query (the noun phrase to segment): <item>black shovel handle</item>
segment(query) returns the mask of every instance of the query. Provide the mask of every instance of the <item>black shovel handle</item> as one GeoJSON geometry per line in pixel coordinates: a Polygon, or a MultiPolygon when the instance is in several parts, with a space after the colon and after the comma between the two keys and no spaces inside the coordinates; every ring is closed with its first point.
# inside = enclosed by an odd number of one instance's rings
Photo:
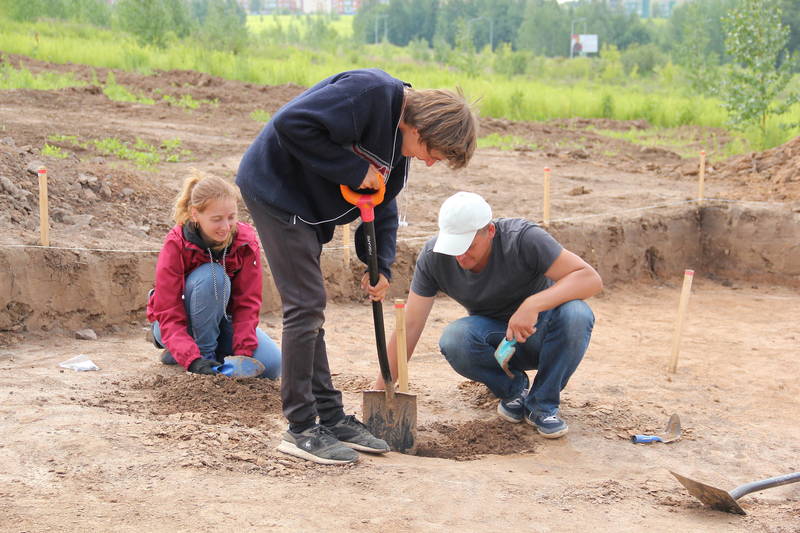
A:
{"type": "MultiPolygon", "coordinates": [[[[385,183],[382,184],[379,190],[372,194],[362,194],[354,191],[345,185],[341,185],[340,189],[345,200],[359,208],[365,235],[368,255],[368,268],[370,285],[375,286],[379,280],[378,260],[374,222],[374,207],[383,201],[385,190],[385,183]]],[[[387,396],[392,397],[394,393],[394,384],[388,359],[382,305],[381,301],[372,301],[373,317],[379,364],[387,396]]]]}
{"type": "MultiPolygon", "coordinates": [[[[384,320],[381,301],[372,301],[372,307],[379,364],[384,383],[388,387],[393,384],[389,362],[386,344],[384,320]]],[[[364,226],[368,256],[368,266],[370,285],[375,286],[379,280],[379,274],[377,256],[376,240],[374,222],[363,222],[364,226]]]]}

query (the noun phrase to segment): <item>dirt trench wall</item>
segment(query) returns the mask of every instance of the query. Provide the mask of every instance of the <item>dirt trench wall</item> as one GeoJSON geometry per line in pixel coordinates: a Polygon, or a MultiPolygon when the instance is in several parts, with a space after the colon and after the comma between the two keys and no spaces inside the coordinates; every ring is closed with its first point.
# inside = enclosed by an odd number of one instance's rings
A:
{"type": "Polygon", "coordinates": [[[749,207],[734,204],[704,207],[700,210],[701,230],[705,268],[719,277],[800,287],[800,208],[787,206],[749,207]]]}
{"type": "Polygon", "coordinates": [[[124,323],[139,317],[144,304],[146,292],[151,285],[156,254],[109,253],[38,248],[0,248],[0,319],[0,331],[40,330],[47,331],[59,328],[82,328],[124,323]]]}
{"type": "MultiPolygon", "coordinates": [[[[615,218],[587,223],[554,225],[549,231],[568,249],[583,257],[599,271],[607,287],[639,279],[680,279],[685,268],[696,269],[696,274],[800,286],[800,214],[787,207],[750,209],[739,206],[709,206],[682,210],[650,212],[639,217],[615,218]]],[[[0,248],[0,331],[44,331],[90,327],[100,329],[109,325],[144,322],[145,296],[153,282],[156,254],[113,253],[34,248],[0,248]]],[[[363,299],[358,283],[365,269],[353,252],[346,267],[344,252],[333,244],[322,253],[322,266],[329,298],[334,301],[350,301],[363,299]]],[[[404,241],[399,239],[390,298],[406,297],[417,255],[424,241],[404,241]]],[[[267,269],[264,279],[264,312],[277,312],[281,306],[277,291],[267,269]]]]}
{"type": "Polygon", "coordinates": [[[566,248],[583,258],[599,272],[606,286],[642,279],[664,279],[682,275],[685,268],[699,269],[703,262],[701,242],[698,235],[699,219],[696,209],[652,212],[637,218],[613,218],[603,222],[563,225],[557,225],[549,230],[566,248]]]}

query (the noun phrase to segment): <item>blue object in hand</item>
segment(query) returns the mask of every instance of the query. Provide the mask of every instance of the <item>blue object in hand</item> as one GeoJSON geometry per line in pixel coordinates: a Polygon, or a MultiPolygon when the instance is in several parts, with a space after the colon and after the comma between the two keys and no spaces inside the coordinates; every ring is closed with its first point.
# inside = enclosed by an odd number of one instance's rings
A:
{"type": "Polygon", "coordinates": [[[515,353],[516,339],[508,340],[504,338],[498,347],[495,352],[495,356],[498,361],[501,365],[515,353]]]}
{"type": "Polygon", "coordinates": [[[513,377],[513,373],[509,369],[509,362],[512,356],[514,355],[517,342],[516,339],[508,340],[504,338],[495,351],[494,355],[498,363],[509,377],[513,377]]]}

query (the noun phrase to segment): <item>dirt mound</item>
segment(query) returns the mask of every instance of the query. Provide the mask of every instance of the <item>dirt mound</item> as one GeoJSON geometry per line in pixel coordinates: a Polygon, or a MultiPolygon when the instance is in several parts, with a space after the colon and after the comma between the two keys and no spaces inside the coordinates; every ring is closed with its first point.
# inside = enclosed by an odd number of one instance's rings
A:
{"type": "Polygon", "coordinates": [[[258,427],[269,423],[274,416],[281,414],[280,388],[277,382],[264,379],[231,379],[220,376],[202,376],[184,372],[174,376],[159,376],[131,385],[134,390],[150,391],[152,400],[151,413],[158,415],[167,415],[190,412],[207,414],[211,419],[209,423],[214,424],[221,415],[230,420],[235,420],[249,427],[258,427]]]}
{"type": "Polygon", "coordinates": [[[727,181],[735,183],[738,189],[736,197],[741,198],[776,201],[793,201],[800,200],[800,136],[782,145],[762,152],[754,152],[744,155],[733,157],[719,164],[708,173],[709,178],[716,181],[727,181]]]}
{"type": "Polygon", "coordinates": [[[11,137],[0,139],[0,193],[0,225],[11,230],[11,236],[20,235],[25,243],[38,242],[39,220],[39,197],[38,168],[45,167],[48,171],[48,200],[51,225],[58,230],[51,233],[51,244],[58,246],[98,246],[112,241],[118,244],[127,243],[135,249],[149,248],[146,243],[161,239],[170,226],[164,211],[174,193],[152,185],[139,173],[131,169],[109,165],[105,158],[88,155],[88,160],[80,161],[77,156],[64,159],[43,158],[34,147],[27,145],[18,147],[11,137]]]}
{"type": "Polygon", "coordinates": [[[261,379],[232,379],[220,376],[203,376],[182,372],[176,375],[158,375],[140,380],[114,381],[106,384],[110,390],[78,402],[89,407],[100,407],[115,413],[149,420],[156,427],[141,438],[146,446],[178,448],[180,452],[179,464],[183,467],[233,471],[259,475],[303,477],[312,476],[339,475],[356,466],[351,465],[341,469],[331,469],[275,452],[275,438],[285,427],[281,414],[279,385],[276,381],[261,379]]]}
{"type": "Polygon", "coordinates": [[[480,136],[496,134],[502,137],[511,136],[524,140],[506,148],[519,152],[542,151],[550,158],[565,162],[583,162],[602,165],[630,172],[653,172],[670,176],[673,171],[682,161],[682,157],[670,149],[663,147],[637,145],[622,139],[617,139],[601,134],[596,130],[612,130],[621,131],[646,129],[648,125],[646,121],[616,121],[608,119],[561,119],[540,123],[513,121],[505,119],[481,118],[480,129],[480,136]]]}
{"type": "Polygon", "coordinates": [[[205,424],[231,423],[252,428],[271,428],[281,416],[279,382],[263,379],[232,379],[221,376],[203,376],[181,371],[177,375],[160,375],[133,382],[110,382],[111,390],[89,401],[90,404],[103,407],[129,415],[166,417],[187,415],[205,424]]]}
{"type": "Polygon", "coordinates": [[[538,444],[536,435],[527,424],[511,424],[498,418],[490,420],[474,420],[461,424],[435,423],[418,427],[418,446],[417,455],[458,460],[474,460],[486,455],[532,454],[538,444]]]}

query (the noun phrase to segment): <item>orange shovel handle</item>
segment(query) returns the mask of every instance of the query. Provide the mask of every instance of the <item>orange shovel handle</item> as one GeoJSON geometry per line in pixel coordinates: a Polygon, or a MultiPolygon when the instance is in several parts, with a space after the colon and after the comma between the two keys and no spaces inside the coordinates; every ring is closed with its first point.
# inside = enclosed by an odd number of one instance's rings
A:
{"type": "Polygon", "coordinates": [[[346,201],[358,207],[361,212],[361,217],[364,222],[370,222],[374,220],[374,207],[382,203],[386,191],[385,183],[382,182],[380,187],[375,193],[369,194],[364,194],[356,192],[346,185],[340,185],[340,189],[343,196],[346,201]]]}

